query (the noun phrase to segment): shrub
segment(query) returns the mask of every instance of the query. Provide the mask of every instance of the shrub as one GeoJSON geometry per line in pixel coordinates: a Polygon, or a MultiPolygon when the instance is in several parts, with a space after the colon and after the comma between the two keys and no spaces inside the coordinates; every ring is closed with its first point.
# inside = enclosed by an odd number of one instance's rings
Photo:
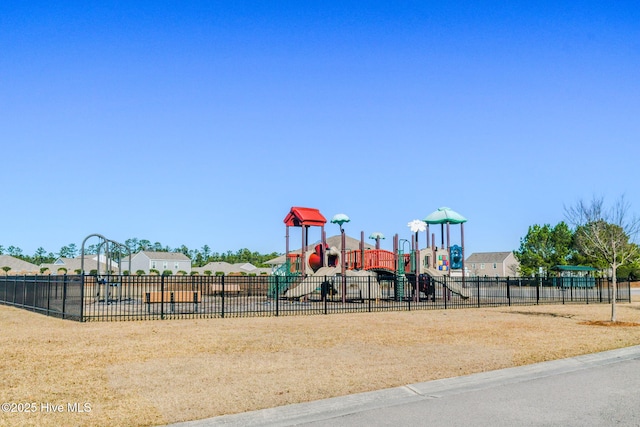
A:
{"type": "Polygon", "coordinates": [[[130,273],[129,270],[124,270],[122,273],[122,275],[127,276],[129,276],[130,273]]]}
{"type": "Polygon", "coordinates": [[[169,269],[165,270],[162,273],[163,276],[168,276],[173,275],[173,274],[172,270],[167,270],[169,269]]]}
{"type": "Polygon", "coordinates": [[[191,270],[190,275],[194,276],[200,274],[196,271],[192,271],[191,270]]]}
{"type": "Polygon", "coordinates": [[[57,272],[59,273],[57,274],[65,274],[67,273],[67,269],[63,267],[59,267],[61,268],[58,268],[57,272]]]}
{"type": "Polygon", "coordinates": [[[212,275],[212,272],[209,270],[205,270],[204,273],[205,275],[210,276],[212,275]]]}
{"type": "Polygon", "coordinates": [[[136,275],[140,276],[145,274],[145,271],[141,269],[139,269],[136,271],[136,275]]]}
{"type": "Polygon", "coordinates": [[[183,270],[180,270],[175,274],[180,275],[187,275],[187,272],[183,270]]]}
{"type": "Polygon", "coordinates": [[[215,276],[224,276],[224,272],[220,271],[216,271],[215,274],[215,276]]]}
{"type": "Polygon", "coordinates": [[[155,275],[159,275],[160,272],[156,269],[150,269],[149,272],[150,274],[155,275]]]}

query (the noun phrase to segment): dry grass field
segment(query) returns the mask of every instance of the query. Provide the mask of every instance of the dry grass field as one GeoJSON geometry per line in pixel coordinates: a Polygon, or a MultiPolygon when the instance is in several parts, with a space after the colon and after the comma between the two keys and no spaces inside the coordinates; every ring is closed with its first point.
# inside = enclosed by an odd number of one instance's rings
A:
{"type": "Polygon", "coordinates": [[[402,312],[265,318],[214,319],[100,323],[79,323],[52,318],[0,305],[0,402],[14,405],[3,405],[0,425],[69,426],[150,426],[276,406],[533,363],[640,344],[640,302],[618,304],[618,326],[610,327],[610,305],[566,305],[402,312]]]}

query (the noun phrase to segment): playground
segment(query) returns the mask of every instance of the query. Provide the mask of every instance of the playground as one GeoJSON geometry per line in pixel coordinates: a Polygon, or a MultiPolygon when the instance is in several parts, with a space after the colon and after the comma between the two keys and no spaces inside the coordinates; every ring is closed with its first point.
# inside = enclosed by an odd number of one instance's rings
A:
{"type": "Polygon", "coordinates": [[[398,233],[392,237],[393,251],[381,249],[380,241],[386,237],[380,232],[372,232],[368,237],[375,241],[375,246],[365,244],[364,231],[360,232],[360,242],[347,244],[347,238],[343,225],[351,220],[346,214],[335,214],[330,222],[339,226],[340,234],[338,239],[328,243],[325,228],[328,219],[317,209],[293,206],[283,221],[286,227],[286,249],[283,263],[274,271],[273,275],[282,279],[268,290],[273,297],[308,299],[315,297],[324,300],[329,296],[337,296],[342,303],[355,299],[392,299],[398,301],[410,299],[416,302],[430,298],[435,301],[435,288],[445,287],[443,297],[449,297],[453,294],[466,300],[471,294],[465,289],[464,258],[464,225],[466,218],[449,208],[441,207],[422,220],[414,220],[409,223],[410,239],[401,239],[398,233]],[[290,251],[290,229],[300,229],[301,245],[299,251],[290,251]],[[460,226],[460,244],[451,244],[451,225],[460,226]],[[310,231],[319,228],[319,239],[310,251],[310,231]],[[430,233],[430,225],[440,229],[440,246],[436,245],[436,233],[430,233]],[[426,248],[420,249],[420,232],[426,232],[426,248]],[[391,293],[382,293],[382,285],[393,283],[391,293]],[[373,279],[366,282],[367,286],[363,286],[364,281],[349,280],[356,277],[368,277],[373,279]],[[460,277],[462,281],[445,281],[451,277],[460,277]],[[317,277],[326,278],[318,287],[317,277]],[[405,245],[410,244],[408,252],[405,245]]]}
{"type": "MultiPolygon", "coordinates": [[[[166,275],[115,275],[109,273],[114,265],[121,272],[120,257],[128,257],[131,265],[131,253],[121,250],[124,246],[99,234],[88,235],[82,243],[83,262],[85,244],[89,238],[99,238],[98,254],[86,255],[105,260],[103,269],[91,274],[72,275],[0,276],[0,302],[62,318],[83,321],[139,320],[222,317],[251,317],[362,312],[402,311],[520,305],[610,303],[613,297],[611,283],[605,278],[470,277],[464,273],[464,217],[448,208],[440,208],[424,219],[409,222],[410,239],[401,239],[397,233],[392,238],[393,250],[381,249],[380,242],[385,236],[378,232],[370,233],[375,245],[367,244],[361,231],[359,240],[346,235],[343,225],[350,220],[345,214],[336,214],[330,221],[339,226],[340,234],[327,238],[325,232],[326,218],[315,208],[292,207],[284,219],[286,230],[286,252],[275,261],[272,275],[255,276],[166,275]],[[300,235],[301,247],[293,252],[289,248],[292,228],[300,235]],[[459,243],[451,244],[451,225],[460,226],[459,243]],[[429,234],[429,226],[440,230],[440,245],[436,245],[436,233],[429,234]],[[428,236],[423,247],[419,244],[422,232],[428,236]],[[309,239],[313,228],[319,239],[309,239]]],[[[617,284],[616,300],[630,302],[630,283],[625,281],[617,284]]]]}

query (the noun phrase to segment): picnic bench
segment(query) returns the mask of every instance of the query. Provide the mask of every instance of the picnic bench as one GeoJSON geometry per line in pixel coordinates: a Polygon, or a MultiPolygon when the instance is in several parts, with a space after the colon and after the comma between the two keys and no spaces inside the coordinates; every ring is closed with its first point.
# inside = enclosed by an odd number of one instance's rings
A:
{"type": "Polygon", "coordinates": [[[223,284],[210,284],[210,292],[213,296],[218,295],[227,294],[234,293],[237,295],[239,295],[241,291],[239,284],[225,284],[223,289],[223,284]]]}
{"type": "Polygon", "coordinates": [[[200,291],[151,291],[145,293],[145,298],[144,302],[147,306],[147,311],[150,312],[151,304],[160,303],[167,303],[171,304],[171,311],[174,312],[176,303],[194,303],[194,310],[197,312],[198,303],[202,303],[200,291]]]}
{"type": "Polygon", "coordinates": [[[145,303],[162,303],[160,302],[168,303],[172,302],[177,303],[197,303],[201,302],[200,291],[151,291],[145,293],[145,303]]]}

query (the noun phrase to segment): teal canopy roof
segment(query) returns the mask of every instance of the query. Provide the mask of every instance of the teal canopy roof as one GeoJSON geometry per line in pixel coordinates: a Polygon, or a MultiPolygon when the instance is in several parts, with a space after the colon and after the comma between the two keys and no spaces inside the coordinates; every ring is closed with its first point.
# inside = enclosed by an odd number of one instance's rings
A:
{"type": "Polygon", "coordinates": [[[467,219],[458,213],[447,207],[440,207],[434,212],[427,216],[423,221],[429,224],[445,224],[443,223],[458,224],[463,223],[467,221],[467,219]]]}
{"type": "Polygon", "coordinates": [[[557,265],[553,267],[550,269],[557,271],[597,271],[597,269],[593,267],[589,266],[582,266],[562,265],[557,265]]]}

